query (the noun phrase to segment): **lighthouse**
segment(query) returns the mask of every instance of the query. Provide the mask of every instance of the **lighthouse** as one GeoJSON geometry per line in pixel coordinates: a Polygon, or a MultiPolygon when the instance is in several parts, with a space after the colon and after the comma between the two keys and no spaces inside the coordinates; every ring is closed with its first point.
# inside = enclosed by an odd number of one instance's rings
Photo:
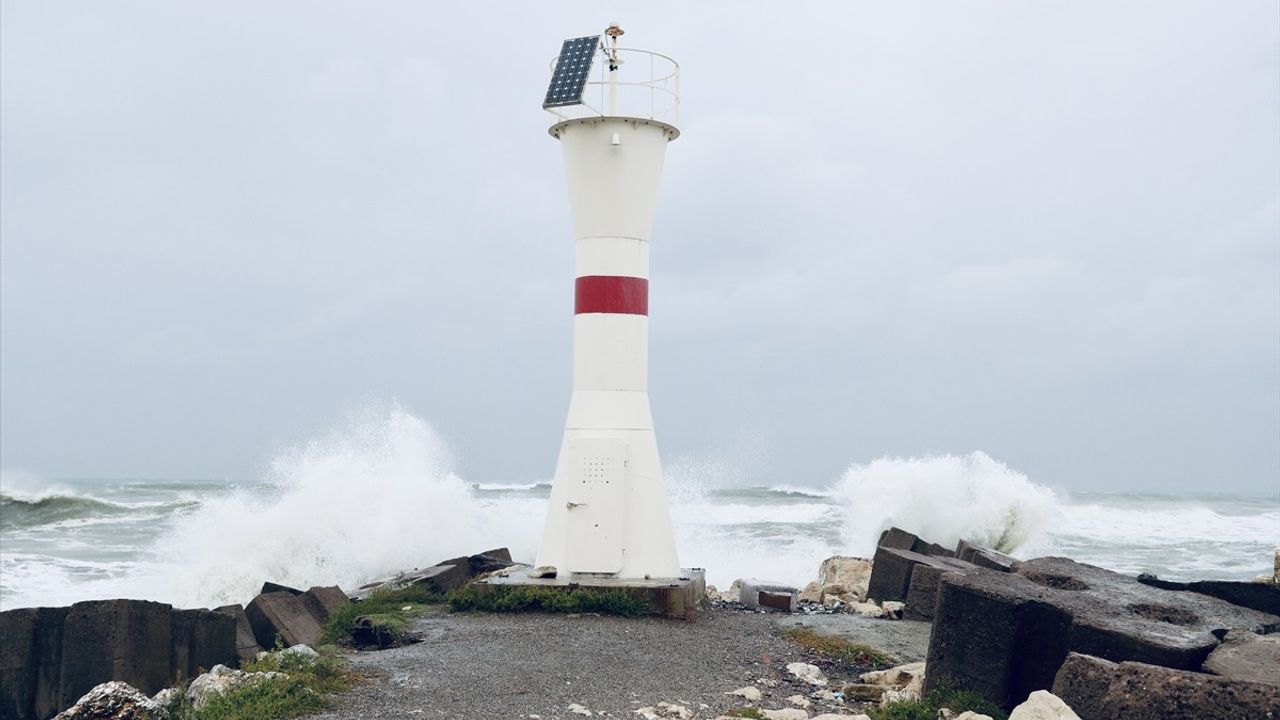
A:
{"type": "Polygon", "coordinates": [[[573,387],[536,565],[563,581],[688,579],[678,561],[648,395],[648,367],[650,244],[656,198],[667,145],[678,137],[679,67],[673,59],[655,52],[619,46],[622,29],[614,24],[601,35],[567,39],[552,64],[552,78],[542,107],[555,117],[548,133],[561,144],[575,241],[573,341],[573,387]]]}

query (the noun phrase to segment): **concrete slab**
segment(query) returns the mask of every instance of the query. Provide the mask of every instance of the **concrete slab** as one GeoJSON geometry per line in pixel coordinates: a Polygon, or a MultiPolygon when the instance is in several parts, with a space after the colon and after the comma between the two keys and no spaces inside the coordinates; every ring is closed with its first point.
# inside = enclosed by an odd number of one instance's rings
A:
{"type": "Polygon", "coordinates": [[[926,659],[932,623],[907,620],[891,620],[867,617],[854,614],[816,615],[774,615],[776,627],[780,629],[805,628],[822,635],[841,638],[852,642],[864,644],[882,650],[902,663],[918,662],[926,659]]]}
{"type": "Polygon", "coordinates": [[[566,591],[582,588],[621,590],[646,603],[654,613],[669,617],[688,619],[697,610],[705,595],[705,570],[701,568],[683,568],[681,577],[660,579],[623,579],[577,575],[566,577],[533,577],[533,567],[521,565],[512,567],[475,582],[471,586],[480,591],[500,591],[505,588],[527,586],[553,588],[566,591]]]}

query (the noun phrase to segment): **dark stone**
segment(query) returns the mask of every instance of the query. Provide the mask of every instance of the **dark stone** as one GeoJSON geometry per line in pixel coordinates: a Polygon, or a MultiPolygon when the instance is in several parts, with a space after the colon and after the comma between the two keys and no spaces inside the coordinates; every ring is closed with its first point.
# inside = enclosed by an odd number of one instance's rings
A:
{"type": "Polygon", "coordinates": [[[295,595],[300,595],[303,591],[298,589],[268,581],[263,584],[259,594],[264,594],[276,592],[286,592],[295,595]]]}
{"type": "Polygon", "coordinates": [[[1280,689],[1270,685],[1134,662],[1111,662],[1100,658],[1071,653],[1058,671],[1051,691],[1065,702],[1081,717],[1090,720],[1230,720],[1280,718],[1280,689]]]}
{"type": "Polygon", "coordinates": [[[921,554],[933,557],[946,558],[954,558],[955,554],[953,550],[936,543],[931,543],[918,539],[911,547],[911,551],[921,554]]]}
{"type": "Polygon", "coordinates": [[[299,596],[305,606],[317,623],[323,626],[333,612],[350,603],[350,598],[337,586],[318,586],[311,588],[299,596]]]}
{"type": "Polygon", "coordinates": [[[917,536],[913,534],[896,527],[892,527],[884,532],[883,530],[876,547],[880,547],[903,550],[912,550],[914,544],[920,540],[917,536]]]}
{"type": "Polygon", "coordinates": [[[882,602],[886,600],[902,601],[907,597],[914,567],[918,564],[926,564],[945,569],[951,567],[955,559],[947,558],[935,558],[911,551],[884,547],[878,547],[873,559],[872,570],[868,583],[867,597],[882,602]]]}
{"type": "Polygon", "coordinates": [[[1231,630],[1224,636],[1221,643],[1212,651],[1202,667],[1203,671],[1228,678],[1263,683],[1280,687],[1280,635],[1258,635],[1247,631],[1231,630]]]}
{"type": "Polygon", "coordinates": [[[264,649],[258,643],[243,606],[239,604],[234,604],[216,608],[215,611],[234,617],[236,622],[236,630],[235,639],[237,656],[241,664],[255,660],[258,653],[264,649]]]}
{"type": "Polygon", "coordinates": [[[509,551],[505,548],[500,548],[468,557],[468,566],[471,577],[507,568],[513,565],[509,551]]]}
{"type": "Polygon", "coordinates": [[[464,586],[470,578],[468,561],[463,560],[455,564],[444,564],[435,566],[414,574],[411,579],[412,583],[425,585],[435,592],[443,594],[464,586]]]}
{"type": "Polygon", "coordinates": [[[796,593],[782,592],[766,590],[761,590],[758,594],[758,606],[789,613],[794,612],[796,604],[796,593]]]}
{"type": "Polygon", "coordinates": [[[31,716],[36,693],[35,652],[35,637],[39,611],[34,607],[0,612],[0,719],[7,720],[31,716]]]}
{"type": "Polygon", "coordinates": [[[947,559],[944,564],[931,564],[918,563],[913,566],[908,590],[904,603],[903,618],[915,620],[933,620],[937,597],[937,592],[941,575],[945,572],[961,571],[974,566],[969,563],[956,559],[947,559]]]}
{"type": "Polygon", "coordinates": [[[955,552],[955,557],[982,567],[1003,572],[1011,572],[1017,564],[1017,560],[1003,553],[968,542],[960,539],[955,552]]]}
{"type": "Polygon", "coordinates": [[[107,600],[76,603],[69,608],[64,622],[58,707],[68,707],[95,686],[110,679],[123,681],[150,695],[169,685],[172,653],[172,607],[166,604],[137,600],[107,600]]]}
{"type": "Polygon", "coordinates": [[[925,686],[926,692],[944,683],[960,689],[976,690],[1006,709],[1024,700],[1031,691],[1049,688],[1068,650],[1119,661],[1131,660],[1196,671],[1217,643],[1216,634],[1237,626],[1265,633],[1280,627],[1279,617],[1236,606],[1211,597],[1151,588],[1123,575],[1061,558],[1042,558],[1020,563],[1012,574],[977,568],[961,573],[940,574],[925,686]]]}
{"type": "Polygon", "coordinates": [[[245,612],[258,644],[268,649],[275,648],[277,635],[286,647],[300,644],[315,645],[321,637],[322,629],[300,597],[286,592],[273,592],[259,595],[250,603],[245,612]]]}
{"type": "Polygon", "coordinates": [[[1138,576],[1139,582],[1164,589],[1194,592],[1218,598],[1234,604],[1275,615],[1280,615],[1280,584],[1211,580],[1188,582],[1178,582],[1162,580],[1153,575],[1144,573],[1138,576]]]}
{"type": "Polygon", "coordinates": [[[224,613],[202,609],[173,610],[171,633],[171,663],[170,682],[177,682],[193,678],[219,664],[235,667],[238,661],[237,646],[237,626],[235,618],[224,613]]]}

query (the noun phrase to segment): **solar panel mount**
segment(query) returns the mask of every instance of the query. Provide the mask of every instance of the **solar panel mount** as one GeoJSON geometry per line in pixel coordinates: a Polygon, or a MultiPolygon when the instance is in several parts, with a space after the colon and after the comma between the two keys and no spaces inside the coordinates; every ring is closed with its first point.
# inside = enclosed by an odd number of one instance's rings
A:
{"type": "Polygon", "coordinates": [[[546,109],[580,104],[599,44],[599,35],[567,39],[564,41],[542,107],[546,109]]]}

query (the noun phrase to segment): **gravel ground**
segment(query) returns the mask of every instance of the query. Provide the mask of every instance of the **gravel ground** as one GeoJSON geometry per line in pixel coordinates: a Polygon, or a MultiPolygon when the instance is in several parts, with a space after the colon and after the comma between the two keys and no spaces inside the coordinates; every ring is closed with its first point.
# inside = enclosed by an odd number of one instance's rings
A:
{"type": "MultiPolygon", "coordinates": [[[[792,679],[784,669],[787,662],[804,661],[820,665],[836,684],[851,679],[858,669],[835,667],[776,635],[779,625],[803,622],[820,632],[835,632],[855,640],[885,647],[889,638],[899,645],[894,653],[907,660],[924,655],[918,625],[923,625],[927,644],[927,624],[838,616],[835,620],[724,611],[705,611],[694,621],[538,614],[451,614],[439,609],[415,621],[424,642],[402,648],[352,654],[352,667],[368,679],[337,699],[335,709],[316,718],[450,718],[479,720],[525,718],[534,713],[545,719],[578,720],[567,708],[573,702],[591,709],[597,717],[636,718],[635,709],[665,701],[688,706],[700,718],[712,718],[727,709],[749,703],[724,693],[752,684],[764,692],[763,708],[789,707],[786,697],[797,694],[809,696],[813,689],[792,679]]],[[[841,706],[816,700],[811,712],[838,710],[841,706]]]]}

